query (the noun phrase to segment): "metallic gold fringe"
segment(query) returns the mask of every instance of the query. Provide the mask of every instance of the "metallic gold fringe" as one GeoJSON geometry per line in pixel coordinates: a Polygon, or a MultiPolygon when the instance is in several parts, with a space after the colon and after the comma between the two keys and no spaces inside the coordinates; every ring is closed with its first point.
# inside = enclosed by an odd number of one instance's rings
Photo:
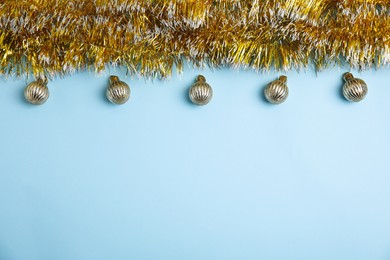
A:
{"type": "Polygon", "coordinates": [[[25,76],[31,73],[36,77],[72,74],[78,70],[92,70],[98,72],[104,70],[107,65],[125,66],[131,74],[150,77],[166,77],[171,75],[173,67],[182,72],[184,60],[198,67],[209,66],[231,66],[235,68],[251,68],[255,70],[269,70],[273,68],[278,70],[301,69],[313,63],[318,71],[333,64],[346,64],[353,68],[362,69],[375,68],[388,65],[390,61],[390,1],[380,0],[166,0],[98,0],[91,1],[74,0],[2,0],[0,4],[0,75],[25,76]]]}

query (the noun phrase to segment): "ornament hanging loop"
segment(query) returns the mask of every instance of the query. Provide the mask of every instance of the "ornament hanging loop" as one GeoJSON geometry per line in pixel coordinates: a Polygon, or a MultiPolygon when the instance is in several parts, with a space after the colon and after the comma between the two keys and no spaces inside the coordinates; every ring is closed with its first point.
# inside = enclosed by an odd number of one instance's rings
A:
{"type": "Polygon", "coordinates": [[[206,82],[206,78],[202,75],[198,75],[195,81],[197,83],[199,83],[206,82]]]}
{"type": "Polygon", "coordinates": [[[352,73],[346,72],[348,73],[346,73],[343,75],[343,79],[346,81],[354,79],[354,77],[352,73]]]}
{"type": "Polygon", "coordinates": [[[120,81],[118,76],[112,75],[109,77],[109,84],[111,85],[120,81]]]}
{"type": "Polygon", "coordinates": [[[279,77],[279,81],[281,81],[283,83],[287,83],[287,77],[283,75],[279,77]]]}
{"type": "Polygon", "coordinates": [[[36,81],[41,84],[46,85],[48,84],[48,79],[45,77],[38,77],[36,81]]]}

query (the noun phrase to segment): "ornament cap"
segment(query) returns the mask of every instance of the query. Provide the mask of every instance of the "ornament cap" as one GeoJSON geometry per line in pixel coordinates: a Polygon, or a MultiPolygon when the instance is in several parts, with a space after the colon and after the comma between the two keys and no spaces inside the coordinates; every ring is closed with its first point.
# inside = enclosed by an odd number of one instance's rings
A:
{"type": "Polygon", "coordinates": [[[279,80],[284,83],[288,82],[287,81],[287,77],[283,75],[279,77],[279,80]]]}
{"type": "Polygon", "coordinates": [[[118,76],[112,75],[109,77],[109,81],[110,85],[120,81],[118,76]]]}
{"type": "Polygon", "coordinates": [[[347,74],[346,72],[343,76],[343,79],[346,81],[353,79],[354,77],[352,73],[347,72],[347,74]]]}
{"type": "Polygon", "coordinates": [[[36,79],[36,82],[40,84],[47,85],[48,83],[48,79],[45,77],[40,77],[36,79]]]}
{"type": "Polygon", "coordinates": [[[206,82],[206,78],[202,75],[198,75],[196,79],[196,82],[206,82]]]}

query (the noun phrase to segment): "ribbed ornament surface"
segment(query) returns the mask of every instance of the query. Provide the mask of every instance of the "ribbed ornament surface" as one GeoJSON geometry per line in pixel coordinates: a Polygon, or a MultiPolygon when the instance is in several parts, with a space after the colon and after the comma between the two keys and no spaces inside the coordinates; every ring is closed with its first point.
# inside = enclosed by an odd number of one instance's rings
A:
{"type": "Polygon", "coordinates": [[[39,81],[36,81],[31,83],[25,88],[24,93],[25,99],[30,103],[36,105],[40,105],[44,103],[49,97],[49,92],[48,88],[43,82],[39,81]]]}
{"type": "Polygon", "coordinates": [[[368,88],[366,84],[363,80],[357,78],[347,79],[343,87],[343,94],[345,98],[349,101],[356,102],[358,102],[364,99],[368,92],[368,88]]]}
{"type": "Polygon", "coordinates": [[[270,103],[275,104],[279,104],[283,102],[287,99],[289,91],[285,81],[279,79],[272,82],[265,88],[264,93],[266,98],[270,103]]]}
{"type": "Polygon", "coordinates": [[[212,98],[213,94],[213,91],[210,85],[206,83],[205,78],[201,75],[199,75],[196,81],[192,87],[190,88],[189,95],[190,99],[194,104],[199,105],[205,105],[209,103],[212,98]]]}
{"type": "Polygon", "coordinates": [[[130,89],[128,85],[125,82],[117,80],[117,78],[114,78],[114,80],[110,81],[109,87],[107,88],[106,95],[110,102],[114,104],[123,104],[127,102],[130,96],[130,89]]]}

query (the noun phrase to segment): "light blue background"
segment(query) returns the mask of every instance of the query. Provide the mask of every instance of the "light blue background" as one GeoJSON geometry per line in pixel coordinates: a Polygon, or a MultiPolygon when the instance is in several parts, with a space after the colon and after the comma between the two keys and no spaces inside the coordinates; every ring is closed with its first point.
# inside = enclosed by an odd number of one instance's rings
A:
{"type": "Polygon", "coordinates": [[[202,107],[192,106],[187,97],[188,89],[200,71],[187,68],[184,73],[166,81],[125,78],[125,73],[114,71],[98,76],[86,72],[50,82],[50,99],[43,106],[31,106],[24,101],[23,89],[30,80],[0,80],[0,260],[105,260],[109,259],[152,260],[360,260],[390,260],[390,102],[389,69],[354,74],[366,81],[369,87],[368,97],[362,103],[349,103],[343,99],[340,92],[344,70],[335,68],[316,74],[312,71],[287,73],[290,96],[284,104],[277,106],[267,104],[262,96],[263,87],[277,77],[278,73],[259,73],[226,69],[202,72],[214,90],[214,97],[209,105],[202,107]],[[118,75],[130,85],[132,92],[131,100],[121,107],[106,102],[105,91],[110,73],[118,75]]]}

